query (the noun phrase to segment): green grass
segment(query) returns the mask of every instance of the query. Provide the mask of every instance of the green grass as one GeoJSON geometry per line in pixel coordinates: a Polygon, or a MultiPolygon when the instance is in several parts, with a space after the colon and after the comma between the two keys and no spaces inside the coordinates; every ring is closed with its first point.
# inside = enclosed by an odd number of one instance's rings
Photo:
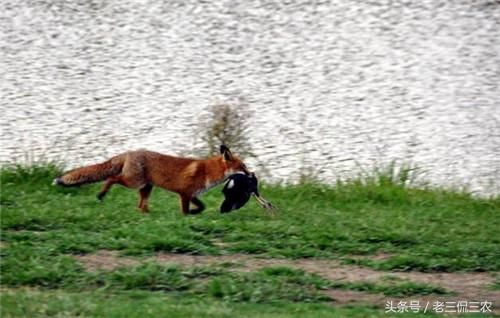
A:
{"type": "Polygon", "coordinates": [[[451,294],[445,289],[437,286],[405,281],[404,282],[392,283],[380,283],[362,282],[348,283],[340,282],[332,284],[332,287],[337,288],[373,293],[383,293],[385,296],[402,298],[420,295],[440,295],[451,294]]]}
{"type": "Polygon", "coordinates": [[[47,316],[51,313],[68,312],[71,317],[79,313],[92,316],[134,316],[147,309],[157,316],[167,311],[183,316],[201,313],[208,317],[243,316],[272,317],[343,316],[379,316],[381,311],[368,308],[342,308],[327,306],[321,289],[335,287],[382,293],[391,296],[438,294],[445,292],[436,287],[407,282],[360,283],[339,285],[311,275],[284,268],[273,268],[251,273],[240,273],[214,268],[183,269],[151,263],[138,267],[118,269],[110,272],[89,273],[71,256],[106,249],[141,258],[159,252],[167,252],[211,255],[241,253],[258,254],[262,257],[336,259],[381,270],[458,271],[500,271],[500,243],[499,228],[500,197],[478,198],[461,191],[409,186],[412,168],[382,170],[331,186],[310,182],[294,185],[262,185],[261,193],[280,209],[276,216],[267,215],[254,201],[235,213],[220,215],[217,210],[223,198],[218,188],[202,197],[208,208],[202,215],[187,217],[181,215],[177,196],[155,188],[150,201],[151,214],[143,215],[136,210],[137,192],[118,187],[113,188],[102,204],[95,197],[100,185],[69,188],[51,186],[51,180],[61,172],[56,165],[28,167],[9,167],[1,169],[1,285],[7,289],[2,298],[2,316],[47,316]],[[369,255],[385,252],[393,257],[373,261],[369,255]],[[41,308],[47,312],[36,313],[41,308]]]}
{"type": "MultiPolygon", "coordinates": [[[[107,292],[85,292],[77,293],[57,290],[51,291],[44,291],[29,289],[9,290],[3,292],[2,299],[1,316],[5,318],[18,317],[104,317],[108,318],[115,317],[140,317],[197,317],[230,318],[234,317],[269,318],[306,318],[357,317],[361,318],[378,317],[416,317],[425,316],[413,313],[403,314],[381,314],[380,310],[364,306],[352,307],[333,307],[325,304],[293,303],[260,304],[246,303],[236,303],[219,300],[207,299],[203,297],[179,297],[157,292],[131,291],[111,294],[107,292]]],[[[485,314],[477,317],[487,317],[485,314]]]]}

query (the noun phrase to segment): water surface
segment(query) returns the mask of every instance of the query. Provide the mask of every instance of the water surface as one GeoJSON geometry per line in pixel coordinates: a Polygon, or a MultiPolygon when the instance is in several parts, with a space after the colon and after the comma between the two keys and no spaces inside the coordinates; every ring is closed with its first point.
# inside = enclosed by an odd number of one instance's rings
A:
{"type": "Polygon", "coordinates": [[[308,168],[325,181],[356,174],[361,169],[395,160],[419,165],[433,183],[451,186],[469,185],[471,190],[483,193],[500,193],[500,4],[496,1],[402,1],[237,1],[43,0],[19,0],[0,3],[0,67],[2,71],[0,86],[1,162],[23,162],[44,157],[65,161],[70,167],[98,161],[125,150],[145,148],[172,154],[189,154],[201,146],[194,133],[202,115],[215,103],[232,103],[252,113],[248,138],[258,159],[250,162],[270,180],[295,180],[308,168]]]}

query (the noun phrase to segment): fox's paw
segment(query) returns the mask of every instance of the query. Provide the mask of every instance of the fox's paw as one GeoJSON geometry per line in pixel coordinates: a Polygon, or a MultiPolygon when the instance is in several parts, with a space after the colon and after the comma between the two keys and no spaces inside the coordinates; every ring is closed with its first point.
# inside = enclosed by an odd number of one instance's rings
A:
{"type": "Polygon", "coordinates": [[[99,192],[96,196],[98,200],[102,202],[106,194],[105,192],[99,192]]]}

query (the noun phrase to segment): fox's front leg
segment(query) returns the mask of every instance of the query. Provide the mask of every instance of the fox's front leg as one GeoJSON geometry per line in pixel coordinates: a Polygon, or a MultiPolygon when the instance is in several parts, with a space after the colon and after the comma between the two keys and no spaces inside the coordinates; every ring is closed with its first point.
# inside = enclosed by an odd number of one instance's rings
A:
{"type": "Polygon", "coordinates": [[[190,210],[190,214],[198,214],[202,212],[205,208],[205,206],[202,201],[195,196],[194,195],[191,199],[191,203],[193,203],[196,207],[196,209],[190,210]]]}
{"type": "Polygon", "coordinates": [[[181,202],[181,209],[184,215],[193,214],[197,214],[201,213],[204,209],[205,207],[201,200],[200,201],[197,197],[185,194],[181,194],[180,196],[181,202]],[[192,203],[197,206],[197,208],[192,210],[190,210],[190,202],[194,202],[192,203]]]}

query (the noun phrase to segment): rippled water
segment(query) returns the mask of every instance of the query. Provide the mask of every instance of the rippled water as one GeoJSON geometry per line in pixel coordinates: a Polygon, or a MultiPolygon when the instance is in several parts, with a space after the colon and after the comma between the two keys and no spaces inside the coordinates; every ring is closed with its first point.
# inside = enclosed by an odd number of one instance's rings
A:
{"type": "MultiPolygon", "coordinates": [[[[469,185],[472,190],[484,193],[500,193],[500,3],[496,1],[449,0],[339,1],[238,1],[44,0],[18,0],[0,3],[0,66],[3,74],[0,83],[1,162],[36,160],[42,157],[63,160],[71,166],[93,162],[129,149],[146,148],[168,153],[190,153],[196,143],[194,132],[202,114],[216,102],[231,102],[245,107],[253,113],[248,137],[261,164],[265,165],[272,180],[295,180],[305,167],[313,167],[322,179],[329,180],[356,173],[362,168],[395,160],[414,163],[427,172],[425,178],[444,185],[469,185]]],[[[261,170],[256,160],[249,160],[261,170]]]]}

